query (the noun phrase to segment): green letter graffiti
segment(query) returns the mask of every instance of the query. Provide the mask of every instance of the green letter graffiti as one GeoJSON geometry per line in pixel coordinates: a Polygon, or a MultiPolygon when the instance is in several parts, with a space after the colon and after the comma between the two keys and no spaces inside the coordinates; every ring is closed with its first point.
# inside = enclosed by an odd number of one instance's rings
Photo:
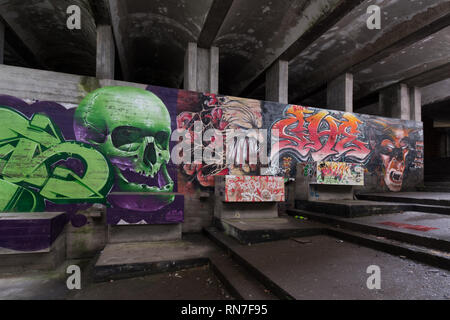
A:
{"type": "Polygon", "coordinates": [[[64,140],[59,130],[46,115],[38,114],[34,115],[30,121],[19,113],[5,107],[0,107],[0,188],[1,192],[0,211],[39,211],[43,209],[43,198],[56,203],[91,202],[103,202],[112,185],[112,177],[109,163],[101,153],[90,146],[79,142],[64,140]],[[84,167],[84,173],[80,176],[61,165],[57,165],[58,161],[73,158],[80,160],[84,167]]]}

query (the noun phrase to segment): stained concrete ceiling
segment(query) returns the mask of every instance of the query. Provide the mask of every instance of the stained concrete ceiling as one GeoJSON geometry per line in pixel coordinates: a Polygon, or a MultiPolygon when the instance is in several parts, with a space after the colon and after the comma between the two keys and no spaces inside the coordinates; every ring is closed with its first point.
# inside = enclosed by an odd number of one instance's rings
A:
{"type": "Polygon", "coordinates": [[[117,77],[132,81],[172,87],[182,87],[184,57],[188,42],[197,42],[204,47],[214,45],[220,48],[220,93],[264,99],[264,75],[273,62],[280,58],[289,61],[289,99],[290,103],[324,104],[326,83],[344,72],[354,73],[356,106],[363,106],[376,100],[378,91],[392,84],[403,82],[424,88],[440,82],[433,94],[448,100],[449,82],[444,82],[450,75],[450,0],[283,0],[40,0],[18,1],[12,0],[0,0],[0,15],[7,27],[5,63],[10,64],[87,75],[95,75],[96,24],[112,24],[118,57],[117,77]],[[68,30],[66,7],[76,4],[82,9],[82,30],[68,30]],[[382,23],[380,30],[369,30],[366,25],[368,15],[366,10],[372,3],[381,7],[382,23]]]}

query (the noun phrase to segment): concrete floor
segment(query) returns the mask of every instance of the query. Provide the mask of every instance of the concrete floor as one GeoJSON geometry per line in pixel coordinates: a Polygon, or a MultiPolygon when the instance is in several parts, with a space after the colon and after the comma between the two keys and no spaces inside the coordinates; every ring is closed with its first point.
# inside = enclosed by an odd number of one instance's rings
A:
{"type": "Polygon", "coordinates": [[[83,277],[81,290],[67,290],[66,283],[67,276],[62,268],[52,272],[30,272],[26,274],[6,274],[0,275],[0,300],[192,300],[233,300],[231,296],[212,272],[207,266],[169,273],[163,273],[129,279],[97,283],[90,281],[88,277],[83,277]]]}
{"type": "Polygon", "coordinates": [[[415,234],[424,237],[431,237],[450,242],[450,215],[445,215],[432,213],[428,213],[408,211],[409,212],[377,215],[348,219],[354,222],[360,223],[364,225],[369,225],[405,233],[415,234]],[[423,231],[411,229],[394,227],[382,224],[384,222],[393,222],[437,228],[433,230],[423,231]]]}
{"type": "Polygon", "coordinates": [[[387,192],[385,193],[368,193],[360,195],[362,196],[367,196],[373,198],[379,198],[380,201],[393,201],[400,202],[415,203],[437,205],[446,206],[450,205],[450,192],[387,192]]]}
{"type": "Polygon", "coordinates": [[[450,299],[450,271],[433,267],[364,247],[349,243],[328,236],[301,237],[302,243],[292,240],[286,240],[247,246],[233,247],[235,251],[252,266],[294,298],[299,300],[304,299],[450,299]],[[369,290],[365,284],[369,276],[366,272],[369,265],[378,265],[381,270],[381,290],[369,290]]]}
{"type": "MultiPolygon", "coordinates": [[[[233,248],[246,262],[290,295],[296,299],[450,299],[450,271],[418,263],[410,260],[346,242],[330,236],[320,235],[249,245],[236,244],[233,248]],[[366,271],[369,265],[378,265],[381,269],[381,290],[369,290],[366,286],[368,275],[366,271]]],[[[224,300],[233,299],[208,266],[145,276],[129,279],[98,283],[92,282],[92,272],[96,259],[88,261],[71,261],[54,272],[32,272],[24,274],[0,274],[0,300],[11,299],[49,299],[53,300],[88,299],[114,299],[183,300],[187,299],[212,300],[224,300]],[[67,275],[65,271],[68,264],[79,264],[83,270],[82,291],[69,291],[66,286],[67,275]]],[[[218,247],[208,245],[208,252],[224,252],[218,247]]]]}

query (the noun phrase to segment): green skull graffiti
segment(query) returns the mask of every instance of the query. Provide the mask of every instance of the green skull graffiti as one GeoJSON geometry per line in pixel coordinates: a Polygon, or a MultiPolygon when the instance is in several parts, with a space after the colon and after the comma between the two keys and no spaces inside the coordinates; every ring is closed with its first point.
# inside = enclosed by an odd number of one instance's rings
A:
{"type": "Polygon", "coordinates": [[[158,193],[149,201],[137,201],[130,198],[122,200],[118,202],[113,200],[114,204],[122,208],[141,211],[154,211],[174,201],[174,196],[165,194],[173,191],[174,183],[169,174],[166,165],[170,158],[169,144],[171,132],[171,122],[170,115],[165,105],[157,96],[150,92],[142,89],[130,87],[104,87],[89,94],[80,104],[75,113],[74,127],[77,140],[91,144],[102,153],[107,156],[115,168],[116,182],[115,191],[134,193],[158,193]]]}

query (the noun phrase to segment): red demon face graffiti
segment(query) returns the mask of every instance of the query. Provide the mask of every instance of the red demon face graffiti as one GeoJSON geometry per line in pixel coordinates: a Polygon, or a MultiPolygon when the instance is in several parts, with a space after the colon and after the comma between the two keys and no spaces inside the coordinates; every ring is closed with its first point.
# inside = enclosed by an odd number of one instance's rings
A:
{"type": "Polygon", "coordinates": [[[384,181],[388,189],[391,191],[397,192],[401,190],[402,186],[405,168],[406,158],[409,152],[409,136],[410,130],[399,128],[389,128],[390,133],[388,138],[381,141],[381,158],[384,169],[384,181]]]}

